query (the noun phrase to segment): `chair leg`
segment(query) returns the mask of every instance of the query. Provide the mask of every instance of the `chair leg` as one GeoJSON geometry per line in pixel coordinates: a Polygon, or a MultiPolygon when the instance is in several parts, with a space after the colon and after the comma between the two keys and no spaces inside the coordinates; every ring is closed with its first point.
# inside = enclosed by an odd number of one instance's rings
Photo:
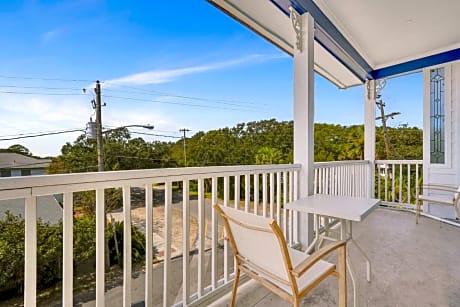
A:
{"type": "Polygon", "coordinates": [[[419,222],[420,212],[420,200],[416,200],[416,224],[420,223],[419,222]]]}
{"type": "Polygon", "coordinates": [[[300,305],[301,299],[298,297],[294,297],[293,300],[293,307],[300,307],[300,305]]]}
{"type": "Polygon", "coordinates": [[[234,307],[236,302],[236,295],[238,287],[239,280],[240,274],[240,270],[238,266],[236,267],[234,283],[232,293],[232,298],[231,302],[230,307],[234,307]]]}
{"type": "Polygon", "coordinates": [[[346,246],[343,246],[338,249],[338,271],[339,275],[338,279],[339,287],[339,307],[346,307],[347,305],[347,288],[346,281],[347,277],[346,272],[346,255],[347,251],[346,250],[346,246]]]}

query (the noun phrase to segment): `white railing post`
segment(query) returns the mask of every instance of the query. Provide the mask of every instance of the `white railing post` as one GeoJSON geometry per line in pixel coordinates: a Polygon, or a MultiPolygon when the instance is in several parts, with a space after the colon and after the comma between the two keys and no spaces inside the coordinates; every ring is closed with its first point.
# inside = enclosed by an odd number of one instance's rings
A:
{"type": "Polygon", "coordinates": [[[374,181],[375,175],[375,169],[374,165],[375,161],[375,141],[376,137],[375,118],[375,106],[376,84],[376,80],[368,80],[365,84],[364,117],[364,160],[368,160],[370,164],[368,170],[368,178],[372,180],[370,180],[369,188],[367,192],[369,197],[374,197],[375,187],[374,181]]]}
{"type": "Polygon", "coordinates": [[[236,175],[234,178],[234,208],[239,209],[240,205],[240,175],[236,175]]]}
{"type": "Polygon", "coordinates": [[[198,283],[197,288],[198,297],[203,296],[204,289],[205,271],[205,260],[204,255],[205,251],[206,229],[207,231],[205,213],[204,183],[204,179],[200,178],[198,181],[198,220],[199,232],[198,241],[198,275],[197,279],[198,283]]]}
{"type": "Polygon", "coordinates": [[[173,228],[172,219],[172,181],[165,181],[165,195],[164,212],[165,216],[164,235],[164,265],[163,288],[163,307],[170,307],[172,304],[171,300],[172,300],[170,291],[171,263],[171,256],[172,234],[172,226],[173,228]]]}
{"type": "Polygon", "coordinates": [[[37,200],[36,196],[31,196],[25,199],[25,249],[24,294],[24,307],[36,306],[36,297],[37,275],[37,200]]]}
{"type": "Polygon", "coordinates": [[[146,241],[146,264],[145,287],[145,306],[149,307],[153,306],[153,195],[152,184],[144,184],[145,192],[145,196],[146,218],[146,231],[145,235],[146,241]]]}
{"type": "Polygon", "coordinates": [[[131,306],[131,279],[132,275],[131,258],[132,249],[131,234],[131,195],[130,186],[123,186],[123,216],[124,220],[123,247],[123,306],[126,307],[131,306]]]}
{"type": "Polygon", "coordinates": [[[276,219],[279,226],[281,227],[281,172],[277,172],[276,179],[276,219]]]}
{"type": "Polygon", "coordinates": [[[218,194],[218,177],[212,177],[212,218],[212,233],[211,240],[212,238],[211,272],[211,282],[212,290],[215,290],[217,287],[218,273],[217,269],[218,237],[218,224],[217,213],[215,209],[214,210],[214,205],[217,204],[218,194]]]}
{"type": "Polygon", "coordinates": [[[97,189],[96,192],[96,307],[105,307],[105,297],[104,299],[105,291],[105,223],[106,219],[105,214],[105,206],[104,189],[97,189]]]}
{"type": "MultiPolygon", "coordinates": [[[[300,15],[302,36],[301,42],[302,48],[294,50],[294,151],[294,163],[300,163],[302,167],[298,175],[299,179],[295,185],[299,192],[295,197],[305,197],[313,194],[313,172],[314,150],[314,19],[308,12],[300,15]]],[[[293,227],[298,227],[295,233],[299,235],[300,245],[307,246],[313,240],[313,219],[311,213],[306,216],[302,214],[300,222],[293,227]]]]}
{"type": "Polygon", "coordinates": [[[266,173],[262,173],[262,215],[265,217],[267,217],[267,175],[266,173]]]}
{"type": "Polygon", "coordinates": [[[257,215],[258,215],[259,197],[259,175],[260,174],[256,173],[254,175],[254,189],[253,187],[254,195],[254,214],[257,215]]]}
{"type": "MultiPolygon", "coordinates": [[[[226,284],[229,280],[229,250],[228,241],[224,239],[224,269],[223,267],[224,275],[224,281],[226,284]]],[[[229,206],[229,198],[230,190],[229,181],[229,176],[225,176],[224,179],[224,206],[227,207],[229,206]]]]}
{"type": "Polygon", "coordinates": [[[274,173],[272,172],[271,171],[269,175],[270,179],[269,181],[270,187],[269,186],[270,195],[269,193],[270,203],[270,218],[273,219],[274,217],[274,204],[275,206],[274,197],[274,190],[275,186],[274,181],[274,173]]]}
{"type": "Polygon", "coordinates": [[[183,305],[187,306],[189,302],[190,292],[190,268],[189,261],[190,247],[189,245],[190,227],[189,190],[189,180],[183,180],[183,194],[182,211],[183,215],[182,219],[183,223],[182,228],[183,226],[183,244],[182,251],[183,249],[182,258],[182,268],[183,272],[182,279],[182,301],[183,305]]]}
{"type": "Polygon", "coordinates": [[[250,176],[249,174],[245,174],[245,210],[246,213],[249,213],[250,201],[250,176]]]}
{"type": "Polygon", "coordinates": [[[62,293],[63,306],[73,306],[73,193],[69,192],[64,194],[63,205],[63,270],[62,293]]]}

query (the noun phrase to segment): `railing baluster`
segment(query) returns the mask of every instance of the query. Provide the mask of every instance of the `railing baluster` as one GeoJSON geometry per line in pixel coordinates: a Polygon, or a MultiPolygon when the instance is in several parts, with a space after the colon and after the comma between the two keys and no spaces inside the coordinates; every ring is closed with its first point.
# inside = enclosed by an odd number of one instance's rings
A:
{"type": "MultiPolygon", "coordinates": [[[[224,239],[224,281],[226,284],[229,280],[229,254],[228,241],[224,239]]],[[[224,206],[227,207],[229,206],[229,188],[230,190],[229,183],[229,176],[225,176],[224,179],[224,206]]]]}
{"type": "Polygon", "coordinates": [[[144,184],[145,192],[145,196],[146,218],[146,231],[145,235],[146,241],[146,264],[145,287],[145,306],[153,306],[153,190],[151,184],[144,184]]]}
{"type": "Polygon", "coordinates": [[[392,185],[392,202],[395,202],[395,170],[396,164],[392,164],[392,179],[391,177],[392,185]]]}
{"type": "Polygon", "coordinates": [[[281,172],[277,172],[276,181],[276,216],[277,222],[281,227],[281,172]]]}
{"type": "Polygon", "coordinates": [[[123,186],[123,216],[124,220],[123,249],[123,306],[126,307],[131,306],[131,277],[132,273],[131,260],[131,254],[132,250],[131,245],[131,203],[130,186],[123,186]]]}
{"type": "Polygon", "coordinates": [[[275,186],[274,179],[274,173],[272,172],[270,172],[270,190],[269,188],[270,194],[269,196],[270,200],[270,218],[273,219],[274,217],[274,207],[275,203],[274,196],[274,190],[275,186]]]}
{"type": "Polygon", "coordinates": [[[244,202],[245,204],[245,212],[248,213],[249,213],[250,201],[250,176],[249,174],[245,174],[244,180],[245,182],[245,198],[244,202]]]}
{"type": "Polygon", "coordinates": [[[97,189],[96,192],[96,307],[103,307],[105,304],[105,297],[104,299],[105,291],[105,218],[104,189],[97,189]]]}
{"type": "Polygon", "coordinates": [[[318,175],[320,168],[315,168],[314,171],[314,183],[313,194],[317,194],[318,192],[319,186],[318,179],[319,181],[318,176],[318,175]]]}
{"type": "Polygon", "coordinates": [[[260,174],[256,173],[254,175],[254,214],[257,215],[258,215],[259,199],[259,175],[260,174]]]}
{"type": "Polygon", "coordinates": [[[73,192],[68,192],[64,193],[63,202],[63,270],[62,293],[63,306],[73,306],[73,192]]]}
{"type": "Polygon", "coordinates": [[[262,215],[265,217],[267,217],[267,175],[266,173],[262,173],[262,215]]]}
{"type": "Polygon", "coordinates": [[[417,162],[415,165],[416,172],[415,185],[415,192],[416,198],[419,193],[419,165],[417,162]]]}
{"type": "Polygon", "coordinates": [[[31,306],[36,306],[36,297],[37,275],[37,200],[36,196],[25,198],[25,244],[24,289],[24,306],[28,307],[31,306]]]}
{"type": "MultiPolygon", "coordinates": [[[[299,196],[298,181],[298,172],[294,171],[293,172],[292,178],[293,192],[293,200],[297,200],[299,196]]],[[[294,228],[293,239],[297,244],[299,242],[298,238],[299,224],[299,214],[300,213],[296,212],[294,214],[293,230],[294,228]]]]}
{"type": "Polygon", "coordinates": [[[163,288],[163,306],[168,307],[172,304],[171,299],[172,301],[171,295],[169,290],[171,271],[171,260],[172,228],[172,181],[165,181],[165,194],[164,213],[165,217],[164,234],[164,260],[163,265],[164,265],[163,288]]]}
{"type": "Polygon", "coordinates": [[[205,206],[204,189],[204,178],[199,178],[198,181],[198,221],[199,231],[198,262],[198,275],[197,280],[198,284],[197,287],[198,297],[203,296],[204,289],[205,269],[205,262],[204,255],[205,251],[206,229],[205,206]]]}
{"type": "Polygon", "coordinates": [[[218,246],[218,224],[217,213],[215,209],[214,210],[214,205],[217,204],[218,194],[218,181],[217,177],[212,177],[212,234],[211,238],[212,242],[211,267],[211,282],[212,290],[215,290],[217,288],[218,274],[217,268],[218,246]]]}
{"type": "Polygon", "coordinates": [[[183,194],[182,209],[183,217],[182,215],[183,226],[182,224],[183,232],[182,261],[183,268],[182,283],[182,304],[186,306],[189,302],[190,292],[190,275],[189,258],[190,250],[189,241],[190,231],[190,227],[189,196],[189,180],[183,180],[183,194]]]}
{"type": "Polygon", "coordinates": [[[385,181],[384,179],[385,185],[385,196],[384,198],[386,202],[388,199],[388,164],[386,164],[385,167],[385,181]]]}
{"type": "Polygon", "coordinates": [[[399,164],[400,175],[399,182],[400,185],[399,190],[399,197],[401,204],[403,201],[403,197],[402,199],[403,195],[403,164],[399,164]]]}
{"type": "Polygon", "coordinates": [[[411,202],[411,182],[410,178],[411,164],[408,163],[407,166],[407,171],[408,181],[407,179],[408,185],[407,191],[408,195],[408,204],[412,203],[411,202]]]}
{"type": "Polygon", "coordinates": [[[240,199],[241,195],[240,190],[240,175],[235,175],[234,178],[234,208],[239,209],[240,205],[240,199]]]}
{"type": "Polygon", "coordinates": [[[287,229],[287,225],[288,221],[287,216],[287,211],[286,206],[288,199],[288,172],[286,171],[284,172],[283,173],[283,231],[286,241],[289,242],[288,239],[289,237],[287,229]]]}

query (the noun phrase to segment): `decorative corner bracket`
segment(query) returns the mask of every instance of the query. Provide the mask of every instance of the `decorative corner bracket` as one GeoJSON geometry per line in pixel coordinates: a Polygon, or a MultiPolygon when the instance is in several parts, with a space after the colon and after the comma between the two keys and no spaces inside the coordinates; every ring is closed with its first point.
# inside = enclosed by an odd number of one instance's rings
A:
{"type": "Polygon", "coordinates": [[[290,15],[290,19],[294,30],[296,35],[296,49],[300,52],[302,52],[302,41],[303,37],[302,30],[302,24],[301,17],[297,12],[292,6],[289,7],[290,15]]]}
{"type": "Polygon", "coordinates": [[[366,87],[367,99],[370,100],[375,100],[376,95],[375,80],[367,80],[366,83],[366,87]]]}

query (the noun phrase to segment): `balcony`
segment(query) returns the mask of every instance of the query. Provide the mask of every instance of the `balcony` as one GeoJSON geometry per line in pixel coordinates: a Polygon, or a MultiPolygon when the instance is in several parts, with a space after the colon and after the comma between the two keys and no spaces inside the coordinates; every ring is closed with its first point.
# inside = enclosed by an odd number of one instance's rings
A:
{"type": "MultiPolygon", "coordinates": [[[[278,221],[288,242],[294,245],[298,239],[298,219],[282,207],[287,202],[297,198],[299,165],[289,165],[239,166],[146,170],[42,176],[0,179],[0,199],[23,199],[25,203],[25,260],[24,305],[29,306],[54,303],[68,306],[79,304],[86,306],[125,306],[134,305],[159,306],[205,306],[213,303],[219,307],[227,304],[233,276],[233,259],[230,248],[222,238],[222,226],[211,205],[217,202],[243,210],[249,214],[265,215],[278,221]],[[43,195],[63,195],[62,295],[53,302],[44,301],[37,293],[37,199],[43,195]],[[93,288],[82,292],[74,290],[75,275],[73,254],[74,242],[73,221],[74,195],[82,191],[95,191],[96,231],[95,281],[93,288]],[[123,199],[123,211],[111,214],[126,222],[124,226],[123,266],[118,283],[112,281],[105,269],[105,256],[104,231],[105,225],[104,190],[121,187],[123,199]],[[132,265],[131,252],[131,223],[147,234],[145,263],[141,268],[132,265]],[[143,206],[134,201],[139,193],[143,195],[143,206]],[[157,251],[157,257],[153,256],[154,247],[157,251]],[[134,214],[140,210],[144,215],[134,214]]],[[[351,244],[349,251],[361,288],[360,304],[371,306],[406,306],[421,305],[454,306],[460,299],[458,289],[460,270],[455,255],[460,254],[460,246],[454,243],[460,234],[460,228],[425,217],[419,225],[415,225],[415,216],[410,212],[421,175],[421,161],[377,161],[375,166],[366,161],[315,163],[315,193],[357,196],[377,196],[384,200],[385,208],[376,209],[366,220],[355,225],[355,237],[368,252],[373,264],[373,282],[365,282],[365,264],[351,244]],[[372,179],[372,168],[376,169],[376,176],[372,179]]],[[[278,306],[283,303],[252,282],[241,283],[238,297],[243,306],[271,305],[278,306]]],[[[333,280],[325,282],[304,300],[314,306],[335,305],[337,291],[333,280]]],[[[349,297],[351,303],[352,297],[350,288],[349,297]]]]}

